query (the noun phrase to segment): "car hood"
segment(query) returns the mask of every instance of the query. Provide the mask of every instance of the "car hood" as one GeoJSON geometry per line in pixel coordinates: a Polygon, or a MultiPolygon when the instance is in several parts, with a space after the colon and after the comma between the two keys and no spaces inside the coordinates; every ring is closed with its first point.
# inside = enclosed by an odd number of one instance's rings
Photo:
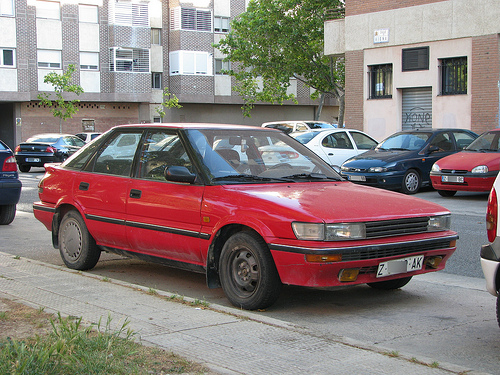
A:
{"type": "Polygon", "coordinates": [[[357,166],[362,167],[366,165],[373,166],[379,166],[384,165],[388,163],[404,160],[410,159],[417,155],[418,151],[381,150],[370,150],[366,152],[354,157],[347,160],[344,164],[347,166],[352,167],[357,166]]]}
{"type": "Polygon", "coordinates": [[[493,168],[492,170],[500,170],[500,152],[473,152],[463,151],[458,153],[445,157],[439,160],[438,165],[442,169],[466,170],[471,171],[475,167],[481,165],[487,165],[489,169],[493,168]]]}
{"type": "Polygon", "coordinates": [[[339,222],[360,222],[395,219],[403,217],[418,217],[449,213],[449,211],[441,206],[421,199],[390,191],[354,184],[350,182],[312,182],[308,183],[252,185],[236,185],[214,186],[213,194],[206,194],[205,198],[211,197],[214,203],[232,206],[236,215],[243,214],[258,216],[262,215],[274,217],[278,221],[339,222]]]}

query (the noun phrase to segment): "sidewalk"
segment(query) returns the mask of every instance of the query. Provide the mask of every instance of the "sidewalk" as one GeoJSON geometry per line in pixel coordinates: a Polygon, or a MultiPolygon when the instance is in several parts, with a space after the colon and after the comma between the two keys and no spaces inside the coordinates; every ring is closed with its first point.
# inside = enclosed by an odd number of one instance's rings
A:
{"type": "MultiPolygon", "coordinates": [[[[157,295],[149,292],[147,288],[118,281],[100,278],[88,273],[75,271],[23,258],[19,259],[0,251],[0,297],[5,297],[35,307],[45,307],[46,312],[59,312],[64,316],[82,317],[84,322],[97,323],[101,317],[104,321],[110,316],[117,328],[126,320],[130,322],[129,327],[134,330],[142,343],[154,345],[186,357],[222,374],[370,374],[446,374],[455,373],[480,374],[466,368],[439,362],[439,369],[416,363],[412,354],[400,353],[398,357],[392,357],[369,345],[343,337],[319,336],[312,332],[276,319],[262,317],[251,312],[211,304],[208,309],[183,304],[169,300],[170,294],[158,291],[157,295]]],[[[434,360],[426,358],[415,359],[430,364],[434,360]]],[[[388,348],[386,353],[396,350],[388,348]]]]}

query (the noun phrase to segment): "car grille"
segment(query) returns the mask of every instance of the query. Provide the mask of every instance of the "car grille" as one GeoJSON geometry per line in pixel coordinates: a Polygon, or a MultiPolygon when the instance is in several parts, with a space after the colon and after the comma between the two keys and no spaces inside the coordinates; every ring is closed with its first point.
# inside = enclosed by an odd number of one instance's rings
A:
{"type": "Polygon", "coordinates": [[[414,253],[442,249],[450,248],[450,238],[445,239],[441,239],[433,241],[429,241],[422,243],[400,243],[389,245],[386,244],[380,247],[374,246],[370,246],[365,249],[361,248],[357,248],[353,250],[346,249],[341,252],[343,262],[350,261],[366,260],[405,255],[414,253]]]}
{"type": "Polygon", "coordinates": [[[457,170],[445,169],[441,169],[441,173],[452,174],[465,174],[469,171],[465,170],[457,170]]]}
{"type": "Polygon", "coordinates": [[[412,218],[391,220],[370,222],[365,223],[366,227],[366,238],[374,238],[391,236],[411,234],[427,232],[428,230],[428,217],[419,217],[417,218],[412,218]]]}

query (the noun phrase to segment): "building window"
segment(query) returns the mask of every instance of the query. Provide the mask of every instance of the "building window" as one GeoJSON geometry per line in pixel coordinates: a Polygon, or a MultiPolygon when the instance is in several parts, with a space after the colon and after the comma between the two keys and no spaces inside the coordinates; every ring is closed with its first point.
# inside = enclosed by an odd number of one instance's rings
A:
{"type": "Polygon", "coordinates": [[[14,49],[10,49],[0,48],[0,67],[15,67],[15,51],[14,49]]]}
{"type": "Polygon", "coordinates": [[[97,6],[89,5],[84,5],[80,4],[79,7],[79,22],[86,23],[98,23],[98,8],[97,6]]]}
{"type": "Polygon", "coordinates": [[[178,8],[171,9],[171,30],[182,30],[205,31],[212,32],[212,22],[211,24],[212,15],[210,10],[202,10],[190,8],[178,8]]]}
{"type": "Polygon", "coordinates": [[[14,0],[0,0],[0,16],[14,16],[14,0]]]}
{"type": "Polygon", "coordinates": [[[217,75],[227,75],[230,68],[230,62],[228,61],[224,61],[224,59],[215,59],[214,62],[214,68],[215,66],[214,73],[217,75]]]}
{"type": "Polygon", "coordinates": [[[121,72],[144,72],[149,73],[149,49],[137,49],[114,47],[110,49],[110,71],[121,72]]]}
{"type": "Polygon", "coordinates": [[[80,69],[83,70],[99,70],[99,55],[98,53],[90,52],[80,52],[80,69]]]}
{"type": "Polygon", "coordinates": [[[136,3],[128,1],[118,1],[114,3],[114,15],[112,19],[114,20],[114,24],[127,26],[140,27],[149,27],[148,3],[136,3]]]}
{"type": "Polygon", "coordinates": [[[185,51],[175,51],[170,53],[170,74],[174,75],[178,74],[189,75],[206,75],[211,74],[212,67],[211,66],[211,55],[207,52],[185,51]]]}
{"type": "Polygon", "coordinates": [[[153,72],[152,75],[152,88],[155,89],[161,89],[162,79],[162,73],[157,72],[153,72]]]}
{"type": "Polygon", "coordinates": [[[51,1],[43,1],[37,0],[36,3],[36,17],[38,18],[55,19],[59,20],[60,18],[60,4],[59,2],[51,1]]]}
{"type": "Polygon", "coordinates": [[[38,68],[57,68],[57,69],[61,68],[61,51],[57,50],[37,50],[37,64],[38,68]]]}
{"type": "Polygon", "coordinates": [[[377,65],[369,66],[369,72],[370,94],[370,99],[388,98],[392,98],[392,64],[385,64],[383,65],[377,65]]]}
{"type": "Polygon", "coordinates": [[[455,58],[440,59],[441,79],[441,95],[446,95],[467,94],[467,57],[459,57],[455,58]]]}
{"type": "Polygon", "coordinates": [[[157,28],[152,28],[151,31],[151,44],[154,45],[161,45],[161,29],[157,28]]]}
{"type": "Polygon", "coordinates": [[[420,47],[418,48],[410,48],[402,50],[402,71],[429,70],[429,47],[420,47]]]}
{"type": "Polygon", "coordinates": [[[214,16],[214,31],[217,32],[221,32],[225,33],[229,32],[229,18],[227,17],[214,16]]]}
{"type": "Polygon", "coordinates": [[[156,123],[160,123],[162,122],[161,119],[162,121],[161,117],[153,117],[153,122],[156,123]]]}

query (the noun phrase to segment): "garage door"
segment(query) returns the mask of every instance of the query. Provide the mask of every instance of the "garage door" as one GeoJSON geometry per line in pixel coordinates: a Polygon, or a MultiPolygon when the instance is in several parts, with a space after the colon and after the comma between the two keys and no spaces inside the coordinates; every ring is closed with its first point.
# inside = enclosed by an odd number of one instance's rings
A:
{"type": "Polygon", "coordinates": [[[426,129],[432,128],[432,87],[425,87],[421,88],[402,89],[402,130],[410,130],[419,128],[426,129]]]}

